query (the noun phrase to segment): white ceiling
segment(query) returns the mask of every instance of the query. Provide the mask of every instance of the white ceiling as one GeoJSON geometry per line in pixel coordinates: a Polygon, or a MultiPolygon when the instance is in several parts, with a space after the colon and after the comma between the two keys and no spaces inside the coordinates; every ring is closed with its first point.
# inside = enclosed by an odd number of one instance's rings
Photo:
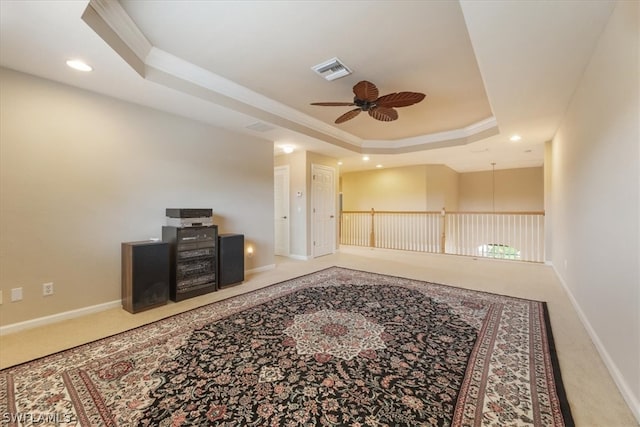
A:
{"type": "Polygon", "coordinates": [[[217,1],[129,0],[53,1],[1,0],[0,5],[0,65],[114,97],[166,111],[273,141],[277,155],[283,143],[334,157],[343,161],[342,171],[430,163],[443,163],[460,172],[503,168],[541,166],[543,162],[543,143],[553,137],[601,32],[615,4],[608,1],[399,1],[217,1]],[[364,114],[338,126],[332,121],[352,107],[315,107],[308,104],[319,101],[352,101],[352,86],[362,79],[374,82],[382,94],[412,90],[428,95],[422,103],[398,109],[399,120],[381,123],[364,114]],[[351,75],[328,83],[311,70],[312,66],[336,56],[354,71],[351,75]],[[83,75],[64,66],[66,58],[84,58],[95,70],[83,75]],[[269,124],[270,130],[258,132],[246,128],[255,123],[269,124]],[[518,143],[508,141],[512,133],[523,135],[518,143]],[[370,162],[361,161],[363,153],[370,154],[370,162]]]}

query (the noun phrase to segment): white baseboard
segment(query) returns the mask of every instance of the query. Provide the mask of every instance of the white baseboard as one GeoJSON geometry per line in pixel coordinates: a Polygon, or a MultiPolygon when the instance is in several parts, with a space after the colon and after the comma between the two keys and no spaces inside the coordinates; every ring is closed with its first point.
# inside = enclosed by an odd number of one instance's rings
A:
{"type": "Polygon", "coordinates": [[[289,258],[299,260],[306,261],[312,259],[310,256],[302,255],[291,254],[290,253],[289,258]]]}
{"type": "Polygon", "coordinates": [[[583,325],[587,331],[603,361],[624,399],[630,408],[636,419],[640,424],[640,402],[631,390],[627,382],[620,372],[615,363],[609,354],[581,308],[567,284],[557,270],[551,261],[546,261],[552,267],[562,286],[566,292],[583,325]]]}
{"type": "Polygon", "coordinates": [[[33,319],[26,321],[15,323],[0,327],[0,336],[20,331],[54,323],[64,320],[75,318],[102,311],[113,308],[121,307],[122,301],[119,299],[114,301],[64,312],[33,319]]]}
{"type": "MultiPolygon", "coordinates": [[[[4,326],[0,326],[0,336],[58,322],[65,320],[79,317],[113,308],[117,308],[122,306],[121,299],[114,301],[64,312],[33,319],[27,321],[15,323],[4,326]]],[[[271,270],[275,268],[275,264],[268,265],[245,271],[245,274],[255,273],[265,271],[271,270]]]]}
{"type": "Polygon", "coordinates": [[[268,264],[270,265],[263,266],[248,270],[245,270],[245,274],[250,274],[267,271],[274,269],[275,269],[276,265],[274,264],[268,264]]]}

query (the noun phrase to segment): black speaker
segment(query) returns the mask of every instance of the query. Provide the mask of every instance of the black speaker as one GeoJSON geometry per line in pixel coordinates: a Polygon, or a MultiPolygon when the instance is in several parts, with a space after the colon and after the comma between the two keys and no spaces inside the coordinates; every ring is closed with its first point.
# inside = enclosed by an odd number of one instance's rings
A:
{"type": "Polygon", "coordinates": [[[164,242],[144,241],[122,243],[122,304],[124,309],[132,313],[139,312],[166,304],[169,296],[170,271],[169,256],[169,243],[164,242]]]}
{"type": "Polygon", "coordinates": [[[218,286],[220,287],[241,282],[244,280],[244,235],[238,234],[223,233],[218,236],[218,286]]]}

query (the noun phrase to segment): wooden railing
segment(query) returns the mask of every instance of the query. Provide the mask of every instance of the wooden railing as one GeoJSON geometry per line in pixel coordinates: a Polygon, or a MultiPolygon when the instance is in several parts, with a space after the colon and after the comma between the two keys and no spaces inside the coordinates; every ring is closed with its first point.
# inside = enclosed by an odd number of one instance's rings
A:
{"type": "Polygon", "coordinates": [[[340,223],[340,243],[345,245],[364,246],[392,249],[496,258],[537,262],[544,262],[544,212],[464,212],[428,211],[376,211],[372,208],[371,211],[342,211],[340,223]]]}

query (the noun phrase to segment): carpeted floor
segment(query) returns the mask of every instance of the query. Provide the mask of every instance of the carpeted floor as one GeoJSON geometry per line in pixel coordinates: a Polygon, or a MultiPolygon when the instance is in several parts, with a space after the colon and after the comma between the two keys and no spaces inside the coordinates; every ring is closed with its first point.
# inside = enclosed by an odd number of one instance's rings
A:
{"type": "Polygon", "coordinates": [[[334,267],[180,314],[121,334],[0,371],[0,411],[8,425],[51,420],[63,425],[162,426],[195,425],[261,426],[318,425],[334,426],[513,425],[568,426],[573,424],[563,391],[544,303],[365,272],[334,267]]]}

